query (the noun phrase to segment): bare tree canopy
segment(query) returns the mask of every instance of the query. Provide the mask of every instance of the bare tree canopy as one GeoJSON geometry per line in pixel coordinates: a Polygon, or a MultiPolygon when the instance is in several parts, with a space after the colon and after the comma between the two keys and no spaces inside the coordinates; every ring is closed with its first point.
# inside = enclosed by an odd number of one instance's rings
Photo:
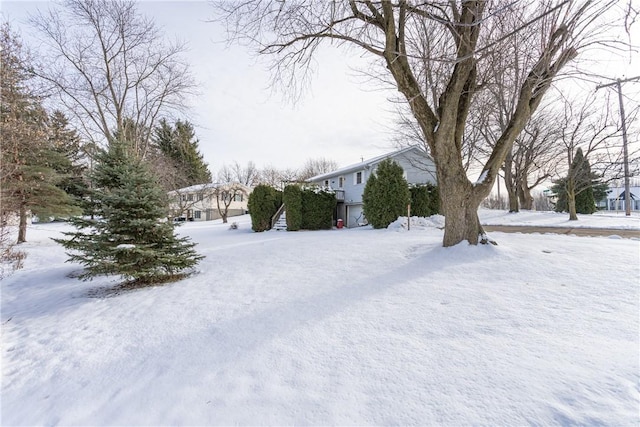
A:
{"type": "Polygon", "coordinates": [[[230,38],[256,44],[259,53],[273,56],[272,70],[275,80],[296,91],[306,81],[316,51],[324,40],[365,51],[380,67],[380,80],[391,80],[407,102],[435,162],[443,212],[446,220],[443,245],[450,246],[466,240],[472,244],[487,240],[478,219],[477,210],[481,202],[490,192],[499,171],[514,142],[540,104],[545,94],[563,67],[577,56],[579,50],[590,44],[600,42],[607,24],[604,20],[615,7],[615,2],[530,1],[512,2],[474,0],[458,2],[432,1],[414,2],[399,0],[395,2],[366,0],[285,2],[274,0],[249,0],[241,3],[221,1],[216,3],[221,19],[227,23],[230,38]],[[476,183],[467,178],[462,155],[463,138],[470,110],[483,107],[476,96],[499,78],[519,82],[506,97],[512,105],[503,129],[496,131],[495,143],[476,183]],[[518,52],[519,67],[506,67],[513,62],[505,59],[512,56],[518,52]]]}
{"type": "Polygon", "coordinates": [[[299,173],[298,178],[300,181],[304,181],[314,176],[334,171],[334,170],[338,169],[338,165],[336,161],[324,158],[317,158],[313,159],[308,159],[303,166],[299,173]]]}
{"type": "Polygon", "coordinates": [[[60,7],[32,16],[30,22],[36,29],[43,43],[41,55],[45,67],[40,67],[38,74],[48,85],[51,91],[59,96],[69,115],[78,122],[87,138],[98,143],[108,142],[116,135],[128,135],[127,122],[144,132],[136,131],[136,150],[141,156],[145,155],[155,121],[161,115],[169,117],[171,112],[183,108],[185,97],[194,86],[186,63],[180,58],[185,49],[183,45],[166,43],[154,22],[139,14],[134,1],[118,0],[65,0],[60,7]]]}

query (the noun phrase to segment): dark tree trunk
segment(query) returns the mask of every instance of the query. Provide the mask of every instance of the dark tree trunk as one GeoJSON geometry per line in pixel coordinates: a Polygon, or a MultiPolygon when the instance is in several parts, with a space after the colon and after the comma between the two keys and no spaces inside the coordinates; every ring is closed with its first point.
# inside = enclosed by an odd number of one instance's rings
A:
{"type": "Polygon", "coordinates": [[[578,220],[576,209],[575,194],[575,184],[573,178],[569,177],[567,181],[567,195],[566,193],[567,201],[567,206],[569,213],[569,220],[578,220]]]}
{"type": "Polygon", "coordinates": [[[518,187],[518,196],[521,208],[527,210],[532,210],[533,208],[534,199],[526,182],[522,182],[518,187]]]}
{"type": "Polygon", "coordinates": [[[437,164],[438,185],[439,189],[441,210],[445,218],[445,228],[443,242],[444,247],[453,246],[465,240],[470,244],[475,245],[481,242],[484,231],[480,225],[477,212],[483,198],[479,197],[473,186],[464,173],[454,171],[447,164],[440,168],[437,164]]]}
{"type": "Polygon", "coordinates": [[[512,170],[513,164],[512,154],[513,153],[509,152],[505,160],[504,166],[505,180],[504,178],[506,189],[508,194],[509,212],[519,212],[518,193],[517,189],[516,180],[513,174],[512,170]]]}
{"type": "Polygon", "coordinates": [[[18,234],[17,243],[22,243],[26,242],[27,220],[27,210],[25,204],[21,204],[19,211],[19,229],[18,234]]]}

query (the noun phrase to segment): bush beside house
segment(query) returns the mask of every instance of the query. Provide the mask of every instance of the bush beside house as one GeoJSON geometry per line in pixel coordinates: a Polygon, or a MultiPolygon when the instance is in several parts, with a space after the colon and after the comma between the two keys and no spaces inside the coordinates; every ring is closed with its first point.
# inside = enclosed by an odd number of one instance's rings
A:
{"type": "Polygon", "coordinates": [[[287,231],[297,231],[301,229],[303,220],[302,213],[302,206],[303,201],[302,190],[298,185],[289,185],[285,187],[283,194],[283,202],[286,208],[286,213],[287,231]]]}
{"type": "Polygon", "coordinates": [[[284,189],[283,200],[285,205],[287,225],[287,231],[297,231],[301,229],[309,230],[330,229],[333,224],[333,214],[336,207],[337,201],[334,193],[332,192],[315,189],[303,189],[297,185],[289,185],[284,189]]]}
{"type": "Polygon", "coordinates": [[[426,217],[439,213],[439,195],[437,186],[429,183],[427,184],[417,185],[410,187],[411,201],[411,216],[426,217]]]}
{"type": "Polygon", "coordinates": [[[268,231],[271,227],[271,220],[278,210],[282,203],[282,193],[270,186],[264,185],[257,185],[249,197],[248,204],[248,209],[251,217],[252,229],[257,232],[268,231]]]}
{"type": "Polygon", "coordinates": [[[406,214],[407,205],[411,202],[411,194],[406,180],[403,176],[404,172],[401,166],[389,159],[380,162],[374,175],[371,176],[367,182],[363,193],[364,213],[369,223],[375,228],[385,228],[399,217],[406,214]]]}
{"type": "MultiPolygon", "coordinates": [[[[308,230],[331,229],[333,224],[333,214],[337,204],[335,193],[326,191],[315,191],[311,189],[302,190],[302,228],[308,230]]],[[[290,212],[287,209],[287,217],[290,212]]]]}

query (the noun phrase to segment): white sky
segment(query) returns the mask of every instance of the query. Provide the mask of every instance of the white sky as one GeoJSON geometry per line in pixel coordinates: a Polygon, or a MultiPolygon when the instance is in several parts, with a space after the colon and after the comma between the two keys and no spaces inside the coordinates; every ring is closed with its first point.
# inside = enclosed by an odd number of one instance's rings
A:
{"type": "MultiPolygon", "coordinates": [[[[361,156],[365,158],[374,157],[391,149],[392,106],[381,91],[367,91],[359,84],[348,62],[353,65],[359,58],[349,58],[345,62],[337,50],[324,49],[325,62],[321,60],[312,87],[296,105],[284,99],[283,93],[274,93],[269,87],[270,75],[264,62],[258,64],[247,47],[235,45],[228,47],[224,40],[225,35],[222,26],[205,20],[212,16],[212,7],[204,1],[160,2],[140,1],[139,10],[146,15],[151,16],[164,28],[167,36],[186,41],[189,47],[188,59],[202,95],[192,101],[192,111],[186,118],[195,124],[201,150],[214,173],[222,164],[255,162],[258,167],[270,165],[280,168],[297,168],[302,166],[306,159],[324,157],[344,165],[359,162],[361,156]]],[[[22,25],[25,17],[39,8],[45,8],[53,2],[1,1],[2,12],[15,28],[21,29],[22,37],[28,42],[28,26],[22,25]]]]}
{"type": "MultiPolygon", "coordinates": [[[[185,117],[195,124],[201,150],[214,175],[222,164],[254,162],[259,168],[270,165],[280,168],[299,168],[307,159],[322,157],[334,160],[341,166],[379,155],[393,148],[391,129],[394,121],[393,106],[387,99],[392,93],[379,90],[371,91],[353,71],[361,59],[357,57],[345,57],[339,50],[328,48],[323,50],[311,88],[295,106],[285,100],[282,93],[274,93],[269,87],[270,75],[265,63],[256,61],[247,47],[235,45],[229,47],[224,41],[225,34],[220,24],[205,21],[212,16],[212,7],[206,1],[140,1],[139,8],[141,12],[154,18],[165,31],[167,37],[187,41],[190,50],[187,57],[199,86],[200,96],[192,101],[192,111],[185,117]]],[[[28,13],[50,6],[53,2],[3,1],[0,5],[4,17],[20,30],[24,39],[28,43],[29,28],[22,24],[28,13]]],[[[632,64],[628,64],[628,59],[607,58],[600,53],[594,59],[593,69],[601,68],[606,75],[632,77],[640,74],[637,56],[632,64]]]]}

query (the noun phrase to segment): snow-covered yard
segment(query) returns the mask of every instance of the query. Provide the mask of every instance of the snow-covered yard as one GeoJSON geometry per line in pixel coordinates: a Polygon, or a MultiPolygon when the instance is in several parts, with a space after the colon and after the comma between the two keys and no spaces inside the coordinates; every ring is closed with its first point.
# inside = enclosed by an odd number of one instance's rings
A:
{"type": "MultiPolygon", "coordinates": [[[[637,426],[640,422],[639,240],[606,237],[491,233],[500,246],[441,248],[442,231],[426,223],[407,232],[404,228],[252,233],[247,215],[235,231],[219,222],[185,223],[179,230],[199,243],[197,250],[205,256],[197,274],[181,282],[118,294],[108,292],[118,281],[107,277],[84,283],[68,276],[79,268],[65,263],[64,250],[49,239],[69,227],[64,224],[40,224],[29,228],[26,267],[2,281],[2,364],[1,425],[516,425],[593,424],[637,426]]],[[[546,225],[566,223],[566,215],[525,212],[515,215],[483,211],[483,223],[546,225]]],[[[613,215],[582,217],[578,225],[640,229],[640,219],[613,215]]]]}

